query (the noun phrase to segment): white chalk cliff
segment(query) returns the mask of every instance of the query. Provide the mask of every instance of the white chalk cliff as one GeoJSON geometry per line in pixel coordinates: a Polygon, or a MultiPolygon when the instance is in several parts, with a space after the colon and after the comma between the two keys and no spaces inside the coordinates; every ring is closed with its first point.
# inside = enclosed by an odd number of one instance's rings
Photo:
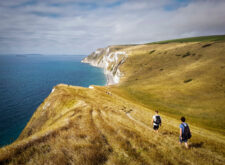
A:
{"type": "Polygon", "coordinates": [[[104,69],[104,73],[107,77],[107,85],[112,85],[114,84],[119,83],[120,79],[123,75],[124,74],[120,72],[119,67],[120,65],[124,63],[127,57],[127,53],[124,51],[120,51],[111,46],[104,48],[100,48],[82,60],[83,63],[88,63],[93,66],[102,68],[104,69]]]}

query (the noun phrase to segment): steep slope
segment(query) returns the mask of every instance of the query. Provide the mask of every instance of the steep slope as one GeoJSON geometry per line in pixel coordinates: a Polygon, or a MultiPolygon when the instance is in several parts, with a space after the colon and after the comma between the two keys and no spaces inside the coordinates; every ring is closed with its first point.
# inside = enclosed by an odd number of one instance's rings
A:
{"type": "Polygon", "coordinates": [[[198,164],[225,164],[225,159],[224,112],[225,84],[224,79],[225,71],[225,40],[207,40],[203,42],[173,42],[165,44],[152,44],[121,46],[112,46],[97,50],[82,61],[104,69],[109,78],[108,83],[113,85],[101,87],[95,86],[88,88],[77,87],[61,84],[54,87],[51,93],[38,108],[18,139],[14,143],[0,149],[0,164],[85,164],[89,165],[96,164],[198,164]],[[184,114],[188,120],[193,136],[190,142],[190,149],[186,150],[178,144],[179,126],[179,117],[184,114]],[[151,129],[151,119],[155,109],[159,110],[163,123],[158,135],[151,129]]]}

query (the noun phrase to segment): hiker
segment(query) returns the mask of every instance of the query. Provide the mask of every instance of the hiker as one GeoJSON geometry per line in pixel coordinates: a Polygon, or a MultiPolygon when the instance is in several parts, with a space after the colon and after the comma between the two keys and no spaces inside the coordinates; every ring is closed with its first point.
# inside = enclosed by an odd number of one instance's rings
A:
{"type": "Polygon", "coordinates": [[[181,122],[180,127],[180,133],[179,140],[181,145],[184,141],[185,147],[188,149],[189,148],[188,143],[188,139],[192,138],[191,137],[191,133],[189,127],[187,123],[185,123],[185,117],[181,117],[182,124],[181,122]]]}
{"type": "Polygon", "coordinates": [[[155,112],[157,113],[153,116],[152,122],[154,131],[158,133],[159,126],[161,126],[161,118],[158,114],[158,113],[157,109],[155,112]]]}

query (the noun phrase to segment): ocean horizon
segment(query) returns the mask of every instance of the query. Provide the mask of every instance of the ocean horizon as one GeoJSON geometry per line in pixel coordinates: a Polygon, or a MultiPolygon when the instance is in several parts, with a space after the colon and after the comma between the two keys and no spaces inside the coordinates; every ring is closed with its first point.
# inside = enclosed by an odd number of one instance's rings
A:
{"type": "Polygon", "coordinates": [[[87,87],[90,85],[106,85],[106,78],[102,69],[80,62],[86,55],[25,55],[19,54],[17,55],[0,55],[0,129],[0,147],[11,143],[16,140],[24,128],[34,112],[38,107],[51,92],[52,88],[58,84],[62,83],[77,86],[87,87]]]}

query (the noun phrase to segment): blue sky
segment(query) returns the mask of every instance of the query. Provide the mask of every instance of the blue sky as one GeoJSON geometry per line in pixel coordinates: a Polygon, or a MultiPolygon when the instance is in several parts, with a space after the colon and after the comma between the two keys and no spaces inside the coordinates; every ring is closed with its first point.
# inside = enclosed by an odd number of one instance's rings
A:
{"type": "Polygon", "coordinates": [[[32,53],[43,54],[89,54],[96,49],[100,47],[104,47],[109,45],[122,44],[144,43],[149,42],[177,38],[206,35],[225,34],[225,0],[106,0],[108,1],[100,0],[2,0],[0,3],[0,19],[1,23],[0,30],[0,54],[28,54],[32,53]]]}

